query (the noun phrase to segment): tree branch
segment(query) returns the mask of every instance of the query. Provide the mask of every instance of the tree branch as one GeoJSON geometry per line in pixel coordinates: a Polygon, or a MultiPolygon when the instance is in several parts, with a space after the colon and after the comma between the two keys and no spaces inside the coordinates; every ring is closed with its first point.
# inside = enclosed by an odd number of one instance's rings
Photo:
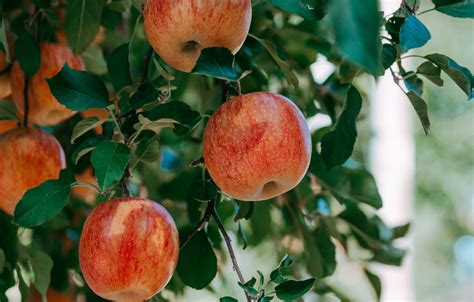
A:
{"type": "MultiPolygon", "coordinates": [[[[237,274],[239,279],[240,283],[243,284],[245,283],[245,279],[244,279],[239,266],[232,246],[230,237],[228,235],[218,214],[214,209],[212,213],[212,215],[223,237],[230,255],[231,259],[233,263],[233,267],[237,274]]],[[[248,302],[252,302],[252,299],[244,289],[244,291],[245,295],[248,302]]]]}
{"type": "Polygon", "coordinates": [[[207,206],[203,217],[202,218],[198,223],[191,233],[190,233],[185,237],[180,246],[180,249],[183,249],[189,242],[210,220],[212,216],[212,214],[215,210],[215,199],[214,199],[209,202],[207,206]]]}

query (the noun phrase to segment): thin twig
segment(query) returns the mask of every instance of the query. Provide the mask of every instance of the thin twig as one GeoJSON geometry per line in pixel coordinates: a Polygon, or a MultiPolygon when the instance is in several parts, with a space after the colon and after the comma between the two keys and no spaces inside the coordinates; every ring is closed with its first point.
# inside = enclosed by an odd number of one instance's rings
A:
{"type": "Polygon", "coordinates": [[[204,215],[200,221],[198,223],[191,233],[188,234],[183,240],[180,246],[180,249],[183,249],[189,242],[199,231],[203,229],[203,228],[210,220],[212,216],[213,211],[215,210],[215,198],[208,203],[204,215]]]}
{"type": "MultiPolygon", "coordinates": [[[[235,270],[238,276],[240,283],[243,284],[245,283],[245,279],[244,279],[239,266],[232,246],[230,237],[228,235],[218,214],[215,210],[211,213],[223,237],[230,255],[231,259],[233,263],[234,270],[235,270]]],[[[244,289],[244,291],[245,295],[248,302],[252,302],[252,299],[244,289]]]]}

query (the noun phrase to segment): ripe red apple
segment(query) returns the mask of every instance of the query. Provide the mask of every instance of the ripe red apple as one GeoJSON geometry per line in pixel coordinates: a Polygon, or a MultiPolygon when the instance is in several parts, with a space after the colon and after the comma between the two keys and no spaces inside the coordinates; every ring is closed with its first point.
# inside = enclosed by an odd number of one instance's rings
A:
{"type": "Polygon", "coordinates": [[[8,214],[12,215],[17,204],[27,190],[36,186],[49,179],[53,179],[59,177],[60,172],[65,166],[65,158],[63,150],[58,141],[51,135],[38,129],[30,128],[17,128],[0,135],[0,209],[4,210],[8,214]]]}
{"type": "Polygon", "coordinates": [[[224,103],[213,115],[209,120],[204,133],[203,146],[203,153],[205,164],[211,177],[219,188],[226,194],[238,200],[250,201],[265,200],[279,195],[288,191],[297,185],[304,176],[308,168],[311,156],[311,139],[307,124],[303,115],[293,102],[283,96],[271,93],[257,92],[236,97],[224,103]]]}
{"type": "Polygon", "coordinates": [[[90,214],[85,222],[80,241],[79,254],[80,264],[83,275],[90,288],[98,295],[108,300],[127,301],[142,301],[151,297],[164,287],[172,276],[177,264],[179,249],[179,242],[178,233],[174,222],[168,211],[159,204],[149,200],[140,198],[120,198],[101,203],[90,214]]]}
{"type": "MultiPolygon", "coordinates": [[[[41,54],[41,64],[39,70],[30,80],[28,88],[29,112],[29,121],[38,125],[46,126],[47,125],[54,125],[72,116],[74,112],[68,109],[58,102],[51,92],[46,80],[55,76],[61,69],[66,62],[73,69],[84,70],[84,65],[82,59],[74,56],[70,48],[65,43],[53,43],[45,42],[40,44],[41,54]]],[[[14,62],[11,74],[12,82],[12,98],[21,114],[24,112],[24,74],[18,62],[14,62]]]]}
{"type": "Polygon", "coordinates": [[[189,0],[185,1],[165,0],[148,0],[145,5],[144,12],[144,27],[146,35],[151,45],[161,58],[171,66],[181,71],[190,72],[195,65],[203,48],[214,47],[225,47],[235,54],[241,47],[248,33],[251,21],[252,9],[250,0],[189,0]]]}

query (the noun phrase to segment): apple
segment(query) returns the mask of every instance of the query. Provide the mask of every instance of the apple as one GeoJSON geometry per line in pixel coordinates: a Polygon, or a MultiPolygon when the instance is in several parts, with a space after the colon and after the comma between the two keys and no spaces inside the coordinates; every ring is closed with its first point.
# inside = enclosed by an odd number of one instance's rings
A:
{"type": "Polygon", "coordinates": [[[64,153],[62,148],[58,141],[51,135],[38,129],[30,128],[16,128],[0,135],[0,209],[4,210],[8,214],[12,215],[17,204],[27,190],[37,186],[47,180],[58,178],[61,170],[66,166],[64,153]]]}
{"type": "Polygon", "coordinates": [[[202,49],[212,47],[225,47],[235,54],[240,48],[244,42],[248,33],[251,21],[252,9],[250,0],[190,0],[186,1],[164,0],[147,0],[144,9],[144,27],[147,38],[151,45],[164,61],[174,68],[186,72],[192,71],[200,55],[202,49]]]}
{"type": "Polygon", "coordinates": [[[8,62],[7,62],[5,53],[1,50],[0,51],[0,99],[4,99],[10,96],[11,92],[11,84],[10,73],[7,68],[8,68],[8,62]]]}
{"type": "Polygon", "coordinates": [[[10,130],[18,127],[18,124],[16,122],[12,121],[0,121],[0,134],[4,133],[10,130]]]}
{"type": "Polygon", "coordinates": [[[244,201],[255,201],[269,199],[289,191],[299,183],[306,173],[310,162],[311,154],[311,139],[309,130],[303,115],[294,103],[283,96],[273,93],[257,92],[239,96],[225,102],[210,118],[205,129],[203,141],[203,155],[205,164],[211,177],[219,188],[226,194],[232,198],[244,201]]]}
{"type": "Polygon", "coordinates": [[[139,198],[125,197],[104,202],[95,207],[86,220],[81,235],[79,249],[80,266],[86,282],[95,293],[105,299],[121,301],[143,301],[153,296],[165,286],[172,276],[177,264],[179,249],[179,242],[178,233],[174,222],[167,210],[157,203],[147,199],[139,198]]]}
{"type": "MultiPolygon", "coordinates": [[[[28,90],[29,112],[29,121],[37,125],[46,126],[54,125],[72,116],[75,112],[68,109],[58,102],[51,92],[46,80],[55,76],[61,69],[66,62],[73,69],[84,70],[84,65],[82,60],[79,56],[74,56],[70,48],[65,43],[54,43],[44,42],[40,44],[41,54],[41,64],[39,70],[30,80],[28,90]]],[[[12,98],[21,114],[24,112],[24,74],[18,62],[14,62],[11,73],[12,85],[12,98]]]]}
{"type": "MultiPolygon", "coordinates": [[[[70,293],[62,293],[52,288],[48,288],[46,294],[46,300],[49,302],[70,302],[74,301],[74,296],[70,293]]],[[[42,302],[42,298],[40,293],[37,290],[33,289],[30,294],[27,301],[30,302],[42,302]]]]}

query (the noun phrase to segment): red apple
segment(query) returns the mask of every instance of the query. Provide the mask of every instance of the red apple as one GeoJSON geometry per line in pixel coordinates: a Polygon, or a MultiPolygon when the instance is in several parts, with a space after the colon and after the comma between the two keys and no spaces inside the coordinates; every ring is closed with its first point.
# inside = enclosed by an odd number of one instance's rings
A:
{"type": "Polygon", "coordinates": [[[235,54],[241,47],[248,33],[251,21],[252,9],[250,0],[189,0],[185,1],[167,0],[148,0],[145,5],[144,12],[144,27],[146,35],[151,45],[161,58],[171,66],[181,71],[190,72],[195,65],[203,48],[214,47],[225,47],[235,54]]]}
{"type": "MultiPolygon", "coordinates": [[[[39,70],[30,80],[28,89],[29,111],[29,121],[38,125],[54,125],[72,116],[74,112],[68,109],[58,102],[51,92],[46,80],[55,76],[61,69],[66,62],[73,69],[84,70],[84,65],[82,59],[74,56],[70,48],[65,43],[51,43],[45,42],[40,44],[41,54],[41,64],[39,70]]],[[[14,62],[11,75],[12,81],[12,98],[21,114],[24,112],[24,74],[18,62],[14,62]]]]}
{"type": "Polygon", "coordinates": [[[177,264],[179,249],[179,241],[177,229],[171,216],[159,203],[140,198],[120,198],[101,203],[90,214],[85,222],[80,241],[79,254],[80,264],[83,275],[90,288],[98,295],[108,300],[127,301],[142,301],[153,296],[166,285],[172,276],[177,264]]]}
{"type": "Polygon", "coordinates": [[[8,214],[12,215],[17,204],[27,190],[37,186],[47,180],[50,179],[58,178],[61,170],[65,167],[65,158],[63,150],[58,141],[51,135],[38,129],[30,128],[17,128],[0,135],[0,209],[4,210],[8,214]]]}
{"type": "Polygon", "coordinates": [[[288,191],[297,185],[307,172],[311,156],[311,139],[307,124],[303,115],[293,102],[283,96],[271,93],[257,92],[236,97],[224,103],[209,120],[204,133],[203,146],[203,153],[205,164],[211,177],[219,188],[230,197],[245,201],[254,201],[272,198],[288,191]]]}

